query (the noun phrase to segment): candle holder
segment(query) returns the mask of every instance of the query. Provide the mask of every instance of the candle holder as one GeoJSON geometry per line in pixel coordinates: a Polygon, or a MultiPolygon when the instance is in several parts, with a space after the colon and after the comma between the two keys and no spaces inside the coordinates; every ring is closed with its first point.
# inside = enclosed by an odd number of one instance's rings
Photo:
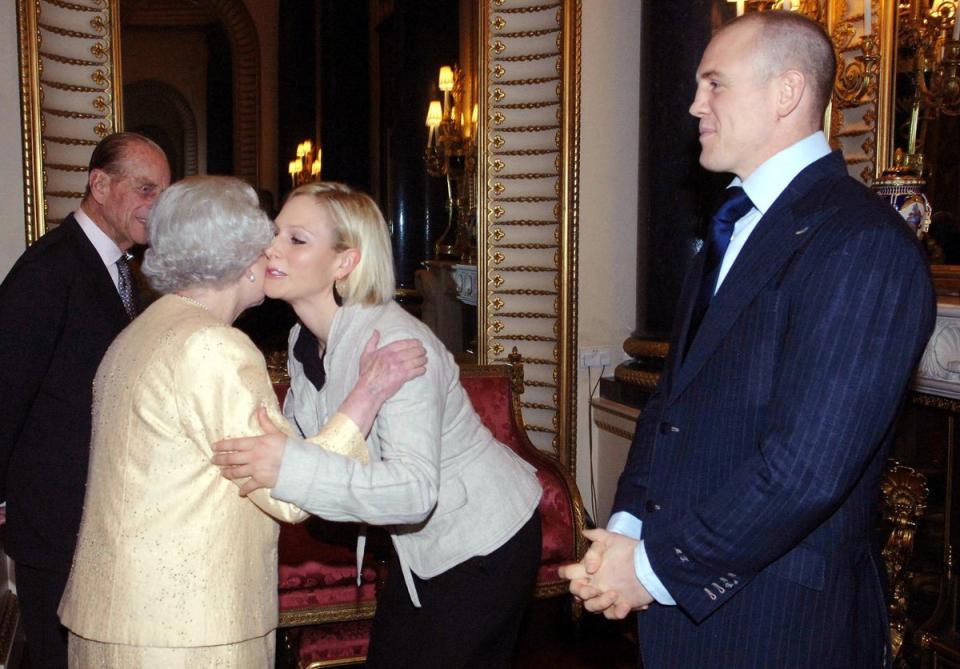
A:
{"type": "Polygon", "coordinates": [[[321,177],[321,162],[322,152],[319,146],[315,150],[312,140],[306,140],[298,145],[295,159],[289,162],[288,169],[291,179],[291,184],[294,189],[301,185],[313,181],[319,181],[321,177]]]}
{"type": "Polygon", "coordinates": [[[430,103],[427,116],[428,138],[424,158],[427,172],[430,176],[445,178],[447,187],[447,203],[448,225],[434,245],[435,259],[460,261],[467,263],[476,263],[476,144],[474,139],[476,131],[476,106],[468,119],[463,108],[463,72],[455,65],[440,68],[439,87],[444,95],[443,101],[435,100],[430,103]]]}
{"type": "Polygon", "coordinates": [[[842,70],[837,79],[835,90],[835,97],[842,107],[848,108],[857,107],[875,101],[877,96],[880,68],[880,60],[879,39],[875,33],[862,35],[860,41],[861,55],[854,58],[848,63],[842,62],[842,70]]]}

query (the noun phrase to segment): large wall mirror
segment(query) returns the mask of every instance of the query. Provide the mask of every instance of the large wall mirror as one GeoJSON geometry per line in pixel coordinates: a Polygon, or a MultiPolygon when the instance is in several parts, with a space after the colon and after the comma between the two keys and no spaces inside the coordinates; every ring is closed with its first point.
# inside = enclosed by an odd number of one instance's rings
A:
{"type": "Polygon", "coordinates": [[[883,32],[890,45],[892,56],[881,76],[882,89],[880,97],[890,123],[878,126],[877,145],[885,147],[891,163],[898,154],[903,156],[902,162],[922,175],[925,182],[923,190],[932,207],[931,226],[927,245],[933,262],[934,276],[940,293],[960,294],[960,158],[956,149],[960,142],[960,35],[955,18],[959,4],[953,0],[882,0],[883,32]]]}
{"type": "Polygon", "coordinates": [[[83,193],[85,167],[92,146],[105,134],[121,128],[143,131],[167,149],[175,178],[201,172],[239,175],[277,203],[292,186],[286,168],[300,141],[310,138],[323,149],[323,177],[346,181],[373,193],[392,225],[402,289],[410,290],[450,222],[448,179],[428,173],[424,147],[442,132],[425,124],[430,97],[444,98],[437,64],[459,65],[463,82],[460,127],[466,127],[472,152],[469,193],[456,198],[474,250],[453,258],[473,271],[473,302],[463,329],[478,363],[505,361],[515,346],[525,360],[524,418],[532,439],[573,471],[575,460],[576,263],[580,0],[319,0],[301,3],[243,0],[18,0],[28,244],[72,210],[83,193]],[[312,75],[290,75],[304,63],[312,66],[312,75]],[[377,71],[377,81],[356,83],[370,71],[377,71]],[[351,29],[363,38],[343,40],[351,29]],[[354,52],[343,48],[343,41],[354,41],[354,52]]]}

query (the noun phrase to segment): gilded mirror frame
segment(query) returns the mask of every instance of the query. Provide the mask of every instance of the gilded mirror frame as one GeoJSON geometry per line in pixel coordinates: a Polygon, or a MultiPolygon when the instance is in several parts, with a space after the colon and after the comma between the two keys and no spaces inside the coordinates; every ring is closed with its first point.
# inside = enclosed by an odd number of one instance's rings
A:
{"type": "MultiPolygon", "coordinates": [[[[894,125],[896,98],[896,59],[899,35],[897,0],[874,0],[874,5],[879,8],[880,23],[878,28],[881,39],[881,60],[877,98],[878,119],[875,138],[877,153],[875,177],[879,177],[883,170],[893,166],[894,142],[894,125]]],[[[932,264],[931,269],[937,292],[942,295],[960,295],[960,265],[932,264]]]]}
{"type": "Polygon", "coordinates": [[[86,170],[92,148],[100,139],[121,126],[119,42],[118,0],[18,0],[17,10],[20,63],[21,122],[23,138],[26,243],[30,244],[41,236],[53,222],[64,218],[82,197],[86,184],[86,170]]]}
{"type": "Polygon", "coordinates": [[[515,346],[523,356],[525,389],[522,398],[524,424],[533,442],[542,450],[554,453],[571,474],[576,474],[576,324],[580,82],[580,0],[545,1],[535,5],[531,0],[484,0],[481,15],[479,84],[482,124],[477,137],[482,153],[478,161],[479,204],[478,239],[481,246],[478,280],[482,308],[478,309],[478,355],[480,364],[504,361],[515,346]]]}
{"type": "MultiPolygon", "coordinates": [[[[515,346],[525,359],[524,421],[532,439],[541,449],[551,452],[574,474],[576,455],[576,319],[580,80],[580,0],[478,0],[480,19],[477,34],[479,59],[478,192],[478,363],[503,362],[515,346]]],[[[122,127],[119,0],[18,0],[18,10],[27,244],[32,243],[82,198],[89,152],[101,137],[122,127]]]]}

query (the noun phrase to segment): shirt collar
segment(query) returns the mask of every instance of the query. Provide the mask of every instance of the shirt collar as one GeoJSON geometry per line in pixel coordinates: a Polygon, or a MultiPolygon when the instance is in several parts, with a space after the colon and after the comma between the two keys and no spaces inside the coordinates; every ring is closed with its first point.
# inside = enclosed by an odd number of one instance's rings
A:
{"type": "Polygon", "coordinates": [[[89,240],[92,244],[106,266],[110,267],[116,263],[122,256],[128,255],[119,248],[113,240],[109,238],[103,230],[79,207],[73,214],[80,227],[89,240]]]}
{"type": "Polygon", "coordinates": [[[829,145],[822,131],[817,131],[776,154],[763,163],[743,182],[738,176],[728,186],[742,186],[757,210],[763,215],[799,173],[808,166],[831,152],[829,145]]]}

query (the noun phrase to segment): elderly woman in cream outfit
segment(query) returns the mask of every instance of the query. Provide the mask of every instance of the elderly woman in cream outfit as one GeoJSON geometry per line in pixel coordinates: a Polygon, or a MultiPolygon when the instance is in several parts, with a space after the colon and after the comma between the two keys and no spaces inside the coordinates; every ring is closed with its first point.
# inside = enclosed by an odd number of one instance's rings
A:
{"type": "Polygon", "coordinates": [[[389,233],[379,210],[369,197],[334,183],[307,184],[293,192],[277,218],[278,234],[268,253],[266,293],[291,303],[301,321],[290,334],[291,389],[284,411],[306,435],[324,423],[349,390],[366,337],[377,328],[386,341],[413,336],[422,341],[428,352],[427,374],[408,383],[381,407],[367,442],[372,461],[364,464],[273,433],[267,421],[260,419],[268,435],[217,443],[214,461],[225,466],[226,477],[251,476],[244,489],[273,486],[272,496],[298,505],[323,518],[389,525],[395,551],[373,625],[367,667],[507,667],[540,560],[540,527],[537,507],[541,490],[532,467],[492,436],[471,406],[452,356],[430,330],[393,302],[393,268],[389,233]]]}
{"type": "MultiPolygon", "coordinates": [[[[61,622],[70,630],[69,664],[75,668],[273,667],[277,618],[277,520],[300,521],[306,514],[293,505],[272,499],[265,489],[243,498],[210,461],[210,443],[223,437],[254,433],[252,414],[259,405],[278,422],[282,420],[262,356],[245,334],[229,326],[243,310],[263,301],[265,252],[275,233],[250,186],[230,177],[193,177],[171,186],[157,201],[148,223],[151,243],[142,268],[154,287],[164,295],[120,334],[103,358],[94,383],[93,432],[87,490],[76,555],[60,609],[61,622]]],[[[422,350],[414,341],[374,352],[371,341],[357,387],[325,425],[317,425],[315,443],[349,460],[366,461],[363,436],[381,402],[422,365],[422,350]]]]}

